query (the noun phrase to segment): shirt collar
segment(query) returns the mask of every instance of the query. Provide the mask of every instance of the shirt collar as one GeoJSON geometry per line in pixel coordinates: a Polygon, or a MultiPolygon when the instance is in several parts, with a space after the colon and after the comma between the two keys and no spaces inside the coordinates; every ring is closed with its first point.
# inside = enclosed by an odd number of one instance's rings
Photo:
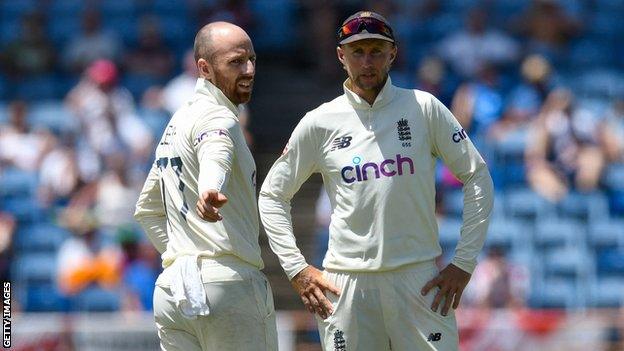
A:
{"type": "Polygon", "coordinates": [[[395,94],[396,88],[392,84],[389,74],[384,85],[384,86],[377,96],[372,106],[365,100],[358,95],[349,88],[347,84],[349,81],[349,79],[345,80],[343,84],[344,92],[350,104],[356,108],[362,109],[369,108],[378,108],[385,105],[391,101],[395,94]]]}
{"type": "Polygon", "coordinates": [[[204,95],[212,99],[216,103],[226,107],[230,110],[237,116],[238,116],[240,112],[240,108],[232,102],[225,96],[223,92],[208,80],[200,77],[197,81],[195,88],[195,93],[204,95]]]}

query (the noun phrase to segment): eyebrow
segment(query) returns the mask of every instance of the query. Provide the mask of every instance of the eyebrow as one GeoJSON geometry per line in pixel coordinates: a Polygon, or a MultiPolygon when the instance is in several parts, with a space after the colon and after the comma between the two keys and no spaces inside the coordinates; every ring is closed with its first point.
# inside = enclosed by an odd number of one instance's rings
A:
{"type": "Polygon", "coordinates": [[[374,49],[382,49],[384,48],[383,44],[374,44],[372,45],[360,45],[354,46],[353,45],[352,50],[355,51],[359,49],[363,49],[367,48],[374,49]]]}

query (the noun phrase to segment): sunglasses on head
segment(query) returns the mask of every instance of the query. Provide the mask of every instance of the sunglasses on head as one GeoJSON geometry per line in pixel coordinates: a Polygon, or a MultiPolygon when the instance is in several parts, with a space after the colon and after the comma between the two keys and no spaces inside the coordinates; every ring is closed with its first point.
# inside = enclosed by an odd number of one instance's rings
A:
{"type": "Polygon", "coordinates": [[[390,39],[394,40],[392,29],[384,22],[374,18],[368,17],[359,17],[361,18],[356,18],[346,23],[339,29],[338,34],[338,40],[339,42],[353,35],[361,33],[365,28],[368,33],[375,34],[379,34],[384,36],[390,39]]]}

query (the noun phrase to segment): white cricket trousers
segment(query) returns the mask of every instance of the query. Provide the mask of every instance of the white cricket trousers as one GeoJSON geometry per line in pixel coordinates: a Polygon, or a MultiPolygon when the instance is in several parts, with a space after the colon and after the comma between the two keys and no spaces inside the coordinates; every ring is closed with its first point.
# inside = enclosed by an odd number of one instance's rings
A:
{"type": "Polygon", "coordinates": [[[441,304],[437,312],[432,312],[431,307],[437,288],[432,289],[427,296],[421,296],[421,289],[427,282],[438,274],[438,270],[433,261],[408,265],[395,270],[383,272],[343,272],[327,270],[323,272],[324,277],[341,290],[340,297],[328,292],[328,298],[334,306],[334,313],[324,320],[316,315],[317,322],[324,351],[424,351],[429,350],[452,351],[458,350],[458,332],[454,313],[452,307],[446,317],[440,314],[441,304]]]}
{"type": "Polygon", "coordinates": [[[224,256],[216,259],[201,258],[201,277],[206,292],[210,313],[206,316],[199,316],[193,320],[184,317],[175,305],[170,288],[170,279],[166,268],[157,279],[154,295],[154,313],[161,349],[167,351],[273,351],[278,348],[275,314],[271,288],[264,274],[256,268],[232,256],[224,256]]]}

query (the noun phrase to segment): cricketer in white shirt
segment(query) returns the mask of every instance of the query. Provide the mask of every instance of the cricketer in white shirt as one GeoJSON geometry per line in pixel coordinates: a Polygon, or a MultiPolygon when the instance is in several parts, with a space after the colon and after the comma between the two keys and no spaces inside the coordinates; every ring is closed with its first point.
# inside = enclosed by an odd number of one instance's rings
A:
{"type": "MultiPolygon", "coordinates": [[[[260,214],[272,249],[308,308],[315,312],[324,349],[357,350],[455,350],[459,345],[454,313],[445,305],[441,315],[434,312],[440,299],[422,290],[432,280],[438,285],[438,270],[433,260],[441,254],[435,211],[435,160],[440,158],[463,184],[464,198],[463,227],[452,263],[468,280],[484,242],[493,200],[493,184],[486,165],[463,129],[448,109],[429,93],[395,87],[387,73],[389,65],[382,55],[393,55],[386,42],[366,33],[367,40],[340,47],[338,53],[350,76],[344,84],[344,94],[306,114],[294,130],[283,153],[270,170],[261,188],[259,203],[260,214]],[[321,173],[332,208],[328,249],[324,259],[322,277],[340,290],[340,295],[326,293],[332,307],[323,310],[323,295],[306,293],[318,289],[331,291],[327,286],[298,282],[298,276],[311,269],[296,244],[290,212],[290,200],[312,173],[321,173]],[[353,76],[368,82],[383,76],[382,87],[370,103],[354,91],[353,76]],[[366,76],[362,78],[354,73],[360,67],[366,76]]],[[[371,12],[355,14],[369,19],[371,12]]],[[[304,280],[319,280],[309,274],[304,280]]],[[[360,29],[371,22],[363,22],[360,29]]]]}
{"type": "MultiPolygon", "coordinates": [[[[141,224],[152,242],[162,255],[164,270],[157,280],[154,296],[154,313],[162,350],[226,350],[277,351],[277,337],[272,293],[266,277],[260,271],[263,267],[258,241],[259,225],[256,198],[256,170],[255,163],[238,121],[239,109],[220,89],[205,78],[198,78],[194,97],[174,114],[167,126],[156,150],[156,158],[136,205],[135,217],[141,224]],[[194,205],[207,190],[217,191],[228,199],[219,210],[220,220],[208,221],[201,218],[194,205]]],[[[224,22],[209,25],[222,35],[221,44],[228,40],[234,41],[232,51],[225,51],[225,59],[244,64],[252,63],[246,74],[253,79],[255,56],[248,36],[240,28],[224,22]]],[[[247,92],[251,83],[242,87],[247,92]]]]}

